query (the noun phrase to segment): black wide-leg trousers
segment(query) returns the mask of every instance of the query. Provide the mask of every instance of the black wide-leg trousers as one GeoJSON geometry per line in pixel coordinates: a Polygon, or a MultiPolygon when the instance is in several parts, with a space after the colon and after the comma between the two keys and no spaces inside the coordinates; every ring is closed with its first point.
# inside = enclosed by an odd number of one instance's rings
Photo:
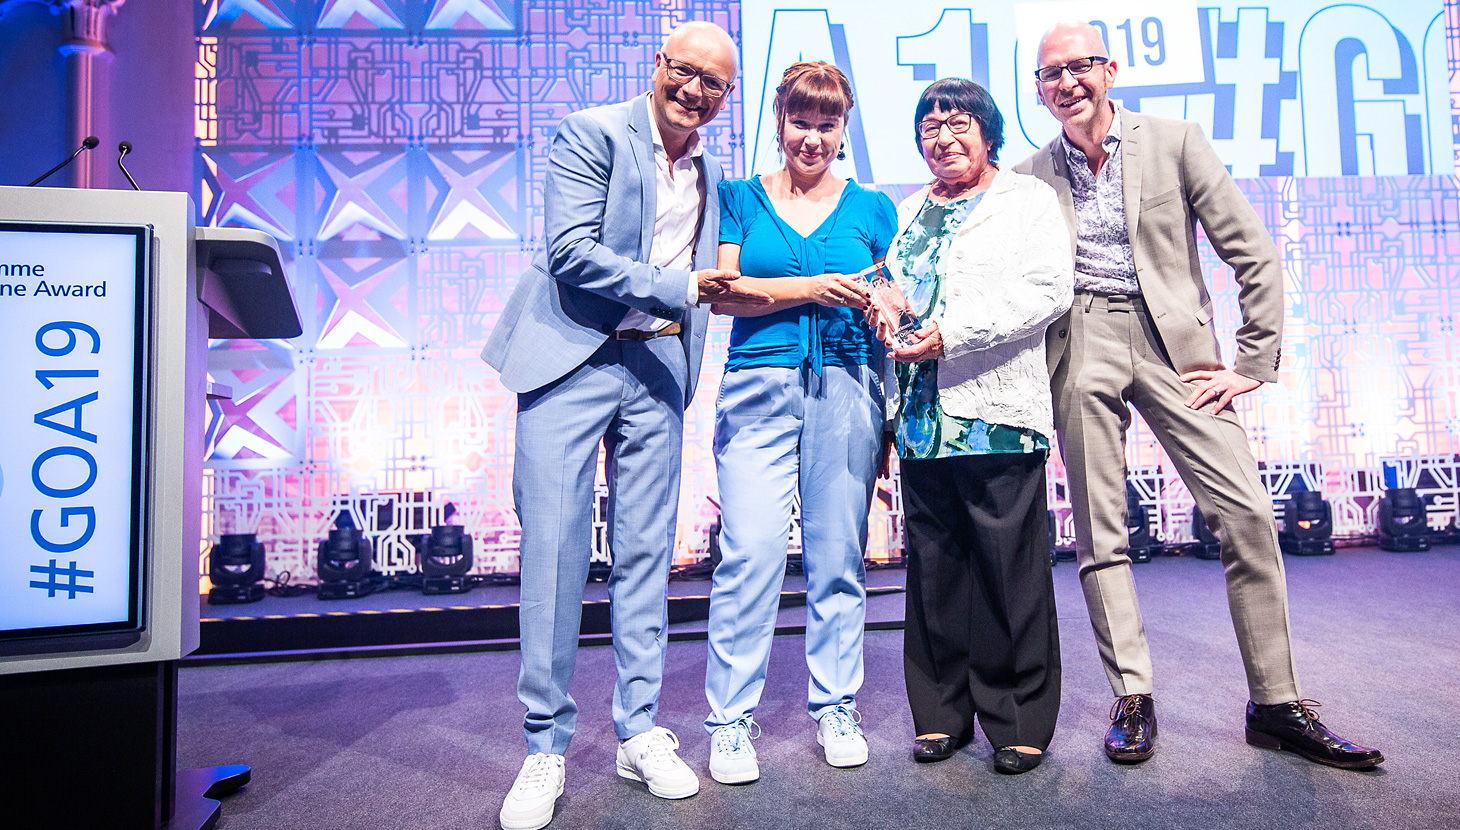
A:
{"type": "Polygon", "coordinates": [[[1052,737],[1060,703],[1061,665],[1050,559],[1051,544],[1047,515],[1045,452],[991,454],[901,462],[908,559],[904,659],[906,683],[916,734],[945,733],[969,742],[976,719],[995,748],[1020,744],[1045,749],[1052,737]]]}

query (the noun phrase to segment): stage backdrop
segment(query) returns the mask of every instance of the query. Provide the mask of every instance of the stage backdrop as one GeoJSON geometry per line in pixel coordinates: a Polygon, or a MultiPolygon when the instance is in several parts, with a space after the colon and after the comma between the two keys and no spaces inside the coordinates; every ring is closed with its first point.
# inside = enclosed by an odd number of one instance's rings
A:
{"type": "MultiPolygon", "coordinates": [[[[1033,98],[1033,45],[1050,20],[1074,16],[1099,20],[1122,71],[1115,94],[1128,108],[1200,121],[1281,248],[1288,280],[1282,382],[1243,398],[1239,408],[1274,493],[1321,488],[1333,502],[1340,535],[1370,534],[1384,483],[1422,487],[1431,497],[1431,524],[1447,525],[1457,518],[1460,371],[1453,330],[1460,297],[1460,206],[1454,174],[1460,31],[1456,0],[1379,0],[1339,6],[1308,0],[1247,4],[1121,0],[956,7],[939,1],[654,0],[200,0],[197,6],[197,194],[202,224],[256,227],[282,240],[306,332],[295,341],[222,341],[212,350],[211,373],[235,395],[211,406],[206,507],[211,533],[256,532],[270,547],[270,572],[313,579],[312,549],[343,510],[378,540],[380,571],[414,570],[408,536],[443,521],[449,503],[478,542],[479,571],[516,571],[517,526],[511,496],[514,397],[476,356],[542,233],[542,170],[556,123],[572,111],[646,91],[657,45],[674,25],[690,18],[717,21],[741,42],[744,72],[729,108],[703,134],[732,177],[775,168],[769,98],[782,67],[800,58],[832,60],[852,76],[858,96],[843,173],[898,195],[928,177],[911,139],[911,111],[919,90],[938,77],[957,74],[989,84],[1008,121],[1003,161],[1015,163],[1056,133],[1056,124],[1033,98]]],[[[714,323],[697,400],[688,414],[678,562],[703,557],[716,511],[710,434],[729,324],[714,323]]],[[[1137,423],[1128,446],[1134,481],[1161,539],[1189,539],[1190,497],[1145,427],[1137,423]]],[[[1229,271],[1205,251],[1220,335],[1229,351],[1239,312],[1229,271]]],[[[879,490],[871,548],[878,559],[898,552],[900,506],[894,485],[879,490]]],[[[1051,496],[1068,539],[1062,469],[1051,462],[1051,496]]]]}

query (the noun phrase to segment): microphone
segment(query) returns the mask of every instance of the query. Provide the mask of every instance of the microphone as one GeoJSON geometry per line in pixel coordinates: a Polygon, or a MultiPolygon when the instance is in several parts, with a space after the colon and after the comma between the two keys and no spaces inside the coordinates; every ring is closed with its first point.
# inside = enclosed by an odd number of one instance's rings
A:
{"type": "Polygon", "coordinates": [[[30,187],[35,186],[56,172],[67,166],[73,161],[84,151],[92,149],[99,145],[99,139],[95,136],[88,136],[83,141],[81,145],[72,155],[25,186],[30,187]]]}
{"type": "Polygon", "coordinates": [[[119,156],[117,160],[117,164],[134,190],[141,190],[123,163],[125,156],[131,152],[133,148],[130,142],[125,140],[120,142],[118,146],[119,156]]]}

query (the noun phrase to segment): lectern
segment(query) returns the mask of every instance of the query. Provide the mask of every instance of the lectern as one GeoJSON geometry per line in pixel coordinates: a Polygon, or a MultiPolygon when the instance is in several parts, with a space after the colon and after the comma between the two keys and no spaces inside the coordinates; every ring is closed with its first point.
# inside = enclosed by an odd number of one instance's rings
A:
{"type": "Polygon", "coordinates": [[[218,804],[202,794],[225,795],[248,781],[245,766],[178,772],[175,763],[177,661],[198,646],[203,444],[209,338],[292,338],[302,331],[275,240],[257,230],[196,228],[194,203],[183,193],[0,187],[0,453],[0,796],[6,825],[204,828],[216,823],[218,804]]]}

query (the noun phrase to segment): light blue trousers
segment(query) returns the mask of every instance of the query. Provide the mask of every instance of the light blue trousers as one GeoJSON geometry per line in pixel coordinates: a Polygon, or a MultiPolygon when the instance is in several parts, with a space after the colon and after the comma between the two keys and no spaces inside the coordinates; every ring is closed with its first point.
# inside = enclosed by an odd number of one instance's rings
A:
{"type": "Polygon", "coordinates": [[[612,707],[615,732],[623,740],[655,726],[667,638],[667,581],[675,542],[682,446],[685,352],[678,338],[667,337],[645,342],[608,340],[585,364],[552,384],[519,396],[513,486],[514,500],[521,524],[520,674],[517,694],[527,709],[524,727],[529,753],[563,754],[576,728],[578,708],[569,691],[575,665],[584,590],[591,553],[592,506],[600,440],[607,451],[608,537],[614,565],[608,588],[617,678],[612,707]]]}
{"type": "Polygon", "coordinates": [[[725,373],[718,404],[714,447],[722,509],[720,543],[723,559],[714,573],[710,607],[706,694],[711,711],[704,724],[711,731],[753,713],[763,692],[784,575],[794,494],[800,491],[803,560],[807,583],[806,659],[809,670],[808,711],[816,719],[838,704],[853,707],[863,679],[863,635],[866,603],[864,556],[883,420],[883,398],[877,374],[866,366],[825,366],[820,396],[805,391],[797,368],[746,368],[725,373]]]}

